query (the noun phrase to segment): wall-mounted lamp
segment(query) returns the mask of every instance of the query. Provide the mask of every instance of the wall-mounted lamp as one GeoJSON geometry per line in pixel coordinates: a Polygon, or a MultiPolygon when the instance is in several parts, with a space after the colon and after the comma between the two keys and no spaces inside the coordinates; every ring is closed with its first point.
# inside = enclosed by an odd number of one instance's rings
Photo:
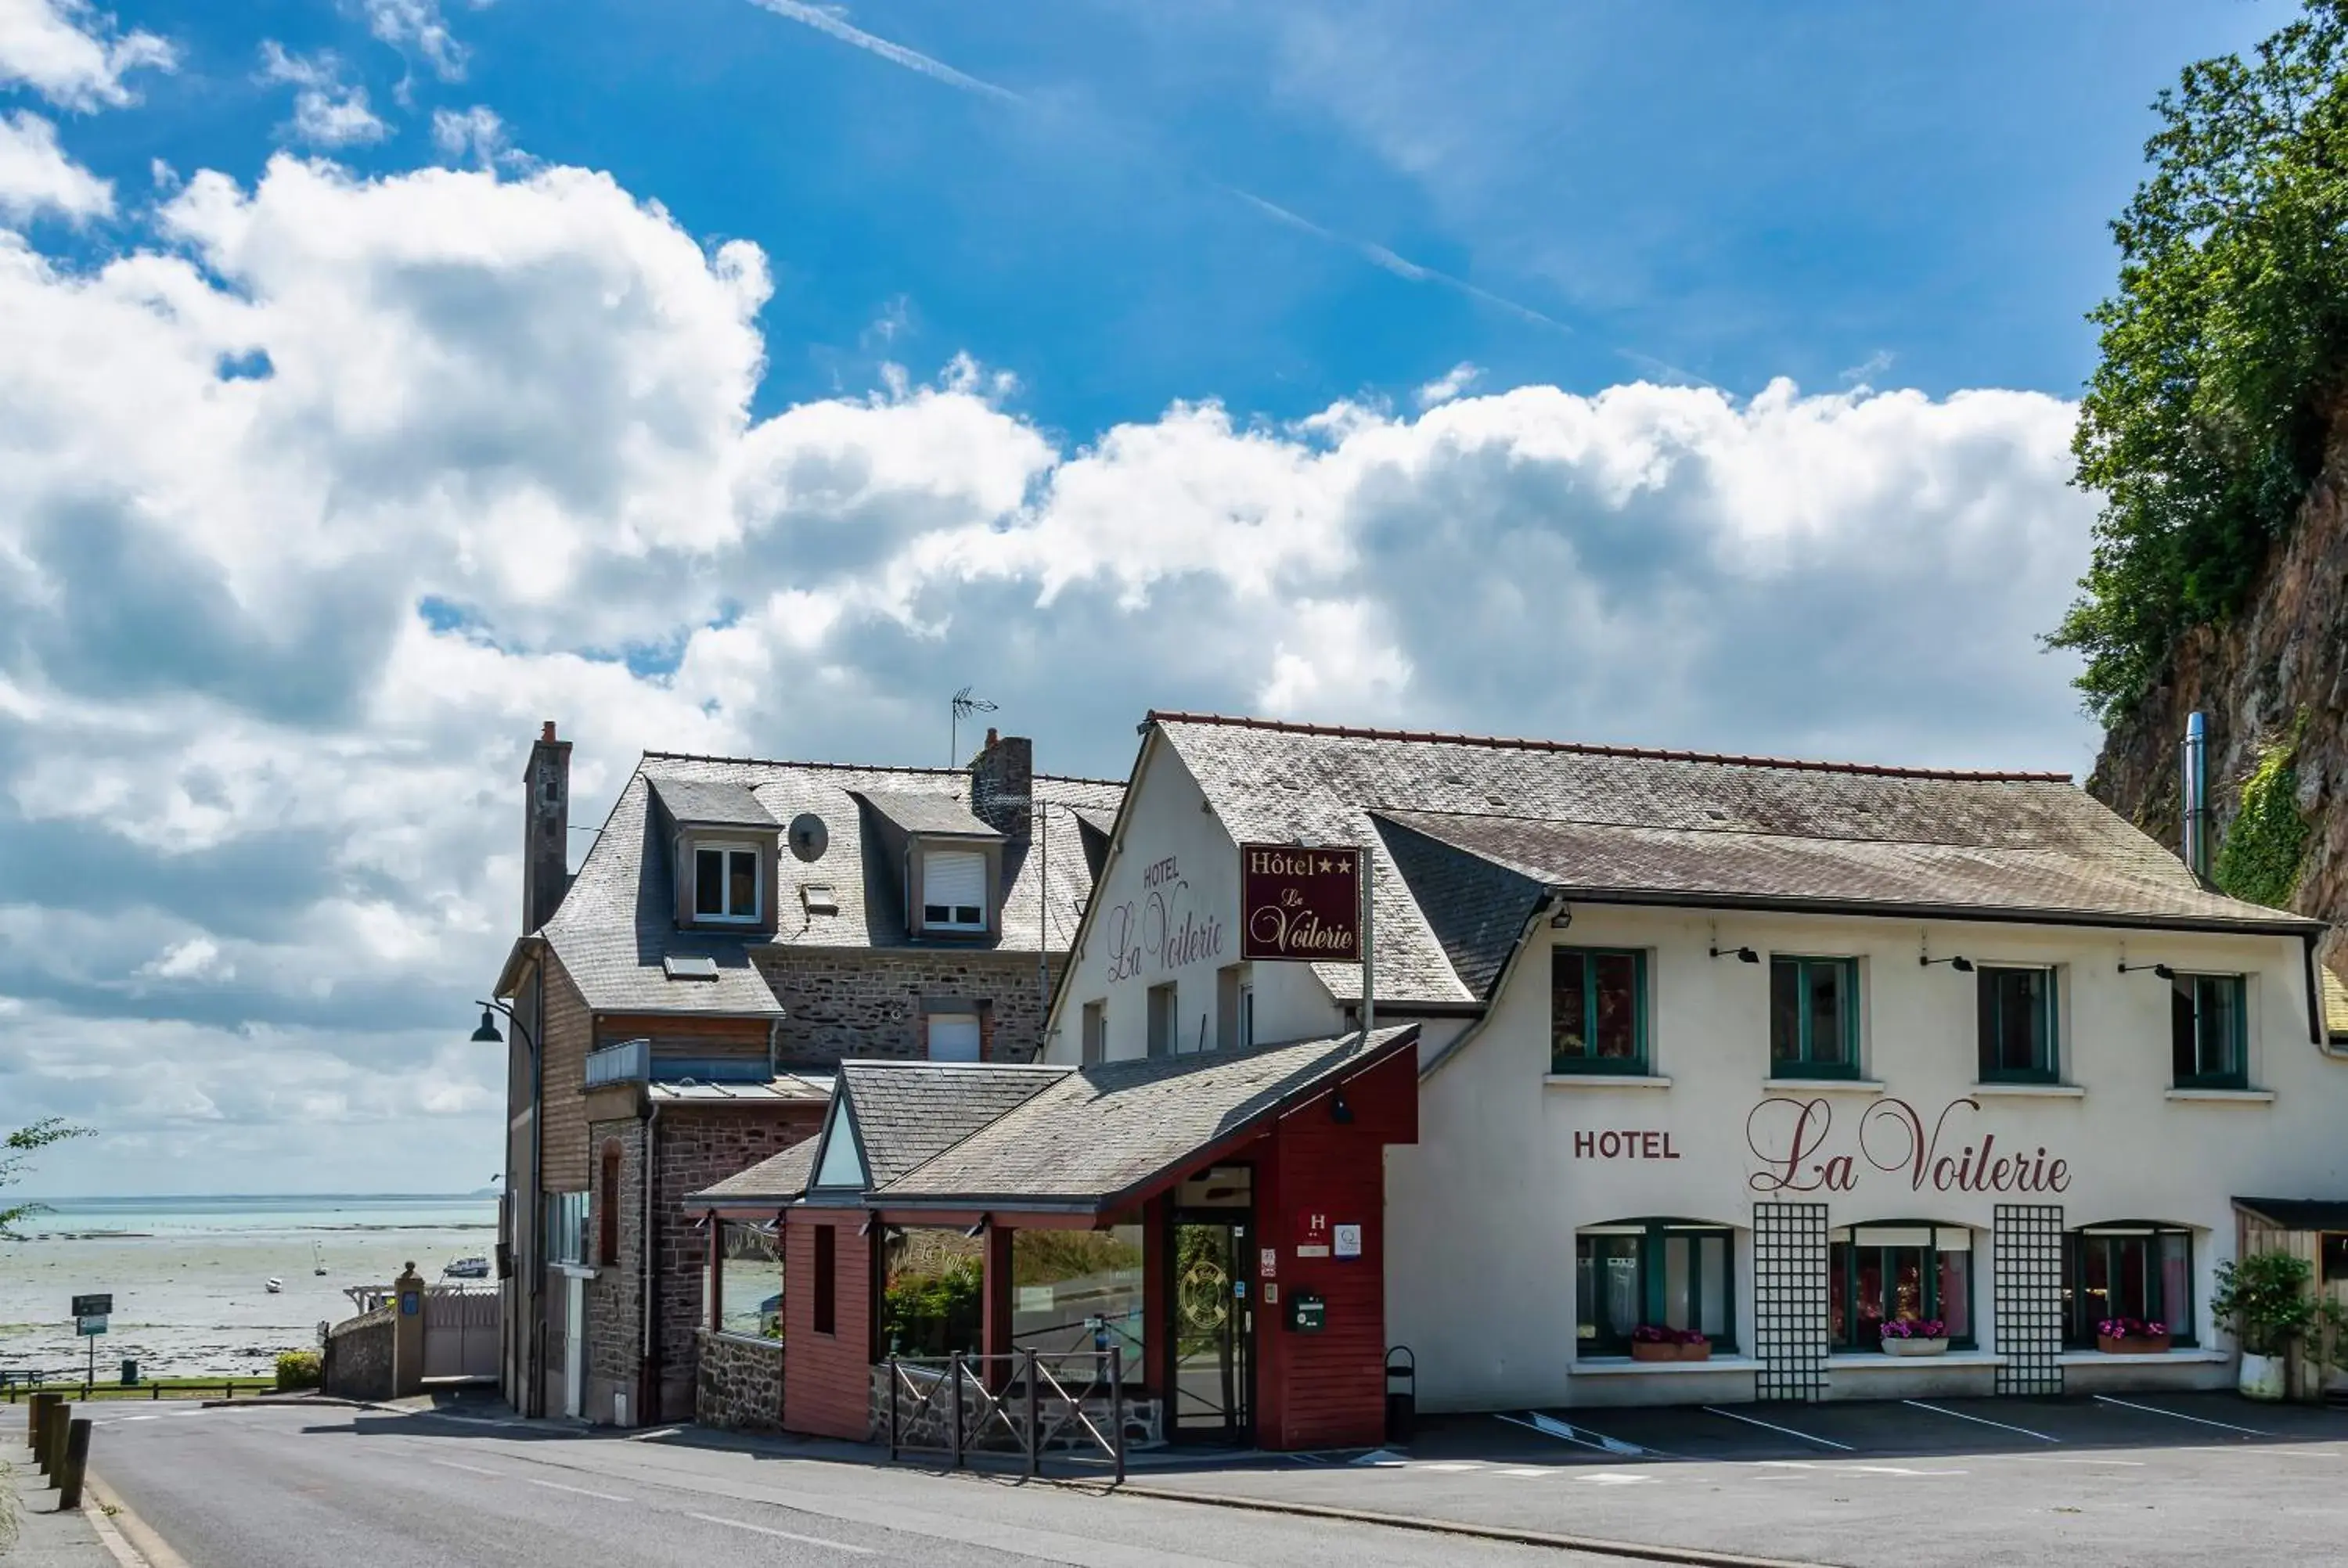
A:
{"type": "Polygon", "coordinates": [[[1560,904],[1551,917],[1550,922],[1551,928],[1560,930],[1570,927],[1572,921],[1572,914],[1570,907],[1560,904]]]}
{"type": "Polygon", "coordinates": [[[2173,980],[2176,977],[2176,972],[2172,966],[2162,962],[2147,964],[2132,964],[2123,961],[2117,967],[2117,972],[2123,975],[2148,970],[2163,980],[2173,980]]]}
{"type": "Polygon", "coordinates": [[[964,1239],[978,1239],[983,1236],[991,1225],[991,1214],[982,1214],[974,1223],[963,1233],[964,1239]]]}
{"type": "Polygon", "coordinates": [[[869,1212],[858,1233],[860,1237],[870,1237],[878,1223],[878,1215],[869,1212]]]}
{"type": "Polygon", "coordinates": [[[1333,1122],[1342,1125],[1351,1123],[1354,1119],[1354,1114],[1341,1087],[1334,1092],[1331,1103],[1331,1115],[1333,1122]]]}
{"type": "Polygon", "coordinates": [[[1954,956],[1940,958],[1932,958],[1920,954],[1920,966],[1926,967],[1946,963],[1957,973],[1973,973],[1976,966],[1969,958],[1960,956],[1954,956]]]}
{"type": "Polygon", "coordinates": [[[1758,964],[1760,960],[1757,952],[1753,948],[1746,946],[1723,949],[1715,945],[1710,948],[1709,956],[1715,959],[1724,957],[1732,957],[1744,964],[1758,964]]]}

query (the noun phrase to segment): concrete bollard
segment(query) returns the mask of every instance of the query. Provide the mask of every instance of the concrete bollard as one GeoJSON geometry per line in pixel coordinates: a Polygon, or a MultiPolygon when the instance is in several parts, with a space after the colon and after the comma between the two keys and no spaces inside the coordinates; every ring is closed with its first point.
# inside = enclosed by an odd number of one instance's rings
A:
{"type": "Polygon", "coordinates": [[[84,1478],[94,1424],[88,1418],[70,1419],[59,1470],[55,1479],[59,1494],[57,1511],[61,1512],[77,1512],[81,1507],[84,1478]]]}

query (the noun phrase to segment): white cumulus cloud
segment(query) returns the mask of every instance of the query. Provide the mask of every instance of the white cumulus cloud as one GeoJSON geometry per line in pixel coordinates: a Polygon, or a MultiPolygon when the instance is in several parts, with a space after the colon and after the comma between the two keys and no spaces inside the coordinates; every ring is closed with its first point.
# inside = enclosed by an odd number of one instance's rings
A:
{"type": "Polygon", "coordinates": [[[29,111],[19,111],[12,116],[0,116],[0,219],[20,223],[43,211],[53,212],[76,222],[113,212],[112,185],[72,160],[59,147],[54,124],[29,111]]]}
{"type": "Polygon", "coordinates": [[[291,54],[274,40],[265,40],[262,46],[261,80],[295,86],[293,119],[283,129],[291,138],[319,148],[332,149],[379,140],[389,133],[389,126],[371,109],[365,87],[342,80],[340,60],[329,50],[304,56],[291,54]]]}
{"type": "Polygon", "coordinates": [[[0,86],[22,84],[63,108],[82,110],[129,103],[134,96],[123,77],[142,67],[169,71],[176,67],[177,52],[166,39],[144,30],[120,31],[114,18],[81,0],[0,0],[0,86]]]}

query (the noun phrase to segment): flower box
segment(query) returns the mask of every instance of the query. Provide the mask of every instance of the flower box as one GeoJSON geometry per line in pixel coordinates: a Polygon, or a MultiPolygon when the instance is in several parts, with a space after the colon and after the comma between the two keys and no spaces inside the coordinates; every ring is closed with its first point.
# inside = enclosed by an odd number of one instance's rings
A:
{"type": "Polygon", "coordinates": [[[1677,1347],[1677,1358],[1684,1361],[1704,1361],[1711,1358],[1712,1347],[1708,1339],[1699,1339],[1689,1342],[1684,1342],[1677,1347]]]}
{"type": "Polygon", "coordinates": [[[1950,1341],[1944,1337],[1886,1337],[1881,1342],[1881,1348],[1885,1354],[1899,1357],[1936,1357],[1947,1353],[1950,1341]]]}
{"type": "Polygon", "coordinates": [[[1632,1359],[1639,1361],[1674,1361],[1680,1359],[1682,1348],[1673,1343],[1633,1340],[1630,1348],[1632,1359]]]}
{"type": "Polygon", "coordinates": [[[1950,1344],[1941,1320],[1903,1318],[1882,1323],[1879,1329],[1880,1347],[1886,1354],[1903,1357],[1928,1357],[1943,1355],[1950,1344]]]}
{"type": "Polygon", "coordinates": [[[2165,1354],[2171,1349],[2171,1339],[2169,1335],[2126,1336],[2098,1333],[2097,1347],[2102,1353],[2115,1355],[2142,1355],[2165,1354]]]}

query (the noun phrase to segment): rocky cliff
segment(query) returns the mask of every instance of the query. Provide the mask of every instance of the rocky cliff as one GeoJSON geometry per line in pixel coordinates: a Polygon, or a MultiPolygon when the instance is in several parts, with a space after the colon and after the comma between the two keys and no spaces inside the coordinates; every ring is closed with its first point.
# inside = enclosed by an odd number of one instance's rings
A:
{"type": "Polygon", "coordinates": [[[2334,422],[2322,475],[2303,505],[2295,531],[2271,549],[2250,596],[2227,625],[2195,629],[2177,648],[2165,680],[2107,733],[2088,789],[2165,844],[2177,844],[2179,825],[2179,744],[2190,712],[2207,713],[2216,879],[2230,892],[2322,917],[2334,927],[2325,957],[2337,968],[2348,965],[2348,417],[2334,422]]]}

